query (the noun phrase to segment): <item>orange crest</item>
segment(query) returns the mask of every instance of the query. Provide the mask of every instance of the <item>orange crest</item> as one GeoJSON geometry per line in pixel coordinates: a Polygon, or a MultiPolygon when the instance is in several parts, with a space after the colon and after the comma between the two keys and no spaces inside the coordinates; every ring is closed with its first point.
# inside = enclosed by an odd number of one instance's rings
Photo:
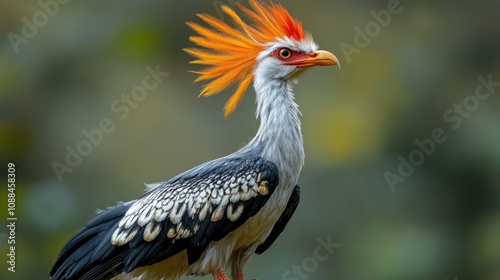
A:
{"type": "Polygon", "coordinates": [[[212,16],[205,14],[197,14],[201,19],[212,28],[207,28],[195,23],[186,23],[201,36],[190,36],[191,41],[203,48],[190,48],[184,50],[197,58],[190,63],[208,65],[204,70],[192,72],[200,75],[194,82],[211,80],[203,89],[200,96],[209,96],[217,94],[232,84],[237,84],[236,90],[225,105],[225,117],[229,116],[237,108],[253,78],[253,69],[257,55],[266,48],[264,44],[286,37],[299,41],[306,37],[300,22],[292,17],[285,8],[280,5],[262,3],[256,0],[249,0],[252,10],[238,4],[239,8],[253,20],[254,24],[250,26],[243,22],[239,16],[230,7],[224,6],[220,7],[236,24],[235,28],[212,16]]]}

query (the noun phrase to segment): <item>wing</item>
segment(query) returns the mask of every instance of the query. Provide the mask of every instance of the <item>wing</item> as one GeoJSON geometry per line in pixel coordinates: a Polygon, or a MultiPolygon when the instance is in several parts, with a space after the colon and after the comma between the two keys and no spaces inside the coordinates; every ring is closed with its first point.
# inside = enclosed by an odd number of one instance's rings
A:
{"type": "Polygon", "coordinates": [[[61,251],[56,262],[51,270],[50,275],[54,280],[61,280],[80,279],[84,280],[97,279],[108,279],[115,275],[119,274],[123,269],[123,263],[115,256],[119,255],[119,249],[101,244],[105,240],[110,240],[109,232],[128,210],[131,205],[121,204],[100,213],[75,234],[65,245],[61,251]],[[100,251],[106,250],[111,254],[104,265],[97,267],[91,257],[96,253],[96,248],[100,248],[100,251]],[[95,269],[88,269],[92,267],[95,269]]]}
{"type": "Polygon", "coordinates": [[[51,272],[54,280],[72,279],[85,280],[93,280],[108,279],[124,271],[128,273],[139,267],[153,265],[186,249],[190,265],[197,261],[210,242],[219,240],[240,226],[249,218],[256,214],[265,204],[279,183],[278,170],[275,164],[259,157],[246,158],[221,159],[207,163],[184,173],[162,184],[158,184],[138,200],[116,206],[99,214],[75,235],[63,248],[51,272]]]}
{"type": "Polygon", "coordinates": [[[260,255],[265,251],[275,242],[278,237],[283,231],[294,213],[299,203],[300,199],[300,189],[299,185],[296,185],[284,211],[273,228],[270,234],[265,241],[256,248],[255,253],[260,255]]]}

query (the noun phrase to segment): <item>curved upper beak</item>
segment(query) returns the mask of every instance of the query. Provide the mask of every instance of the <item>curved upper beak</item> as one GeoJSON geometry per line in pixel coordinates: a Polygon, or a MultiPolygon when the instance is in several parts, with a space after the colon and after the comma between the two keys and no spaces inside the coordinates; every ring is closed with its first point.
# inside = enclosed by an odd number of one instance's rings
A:
{"type": "Polygon", "coordinates": [[[288,62],[286,65],[294,65],[298,68],[310,67],[315,66],[327,66],[336,65],[340,66],[339,62],[336,56],[331,53],[327,51],[321,50],[320,50],[309,53],[307,57],[303,59],[300,59],[288,62]]]}

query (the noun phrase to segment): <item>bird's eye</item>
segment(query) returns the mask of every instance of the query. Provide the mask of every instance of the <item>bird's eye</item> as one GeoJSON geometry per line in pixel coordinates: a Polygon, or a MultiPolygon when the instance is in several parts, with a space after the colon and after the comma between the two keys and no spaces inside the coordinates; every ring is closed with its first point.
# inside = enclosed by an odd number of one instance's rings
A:
{"type": "Polygon", "coordinates": [[[282,59],[286,59],[290,58],[292,53],[290,49],[286,48],[283,48],[279,49],[278,53],[280,58],[282,59]]]}

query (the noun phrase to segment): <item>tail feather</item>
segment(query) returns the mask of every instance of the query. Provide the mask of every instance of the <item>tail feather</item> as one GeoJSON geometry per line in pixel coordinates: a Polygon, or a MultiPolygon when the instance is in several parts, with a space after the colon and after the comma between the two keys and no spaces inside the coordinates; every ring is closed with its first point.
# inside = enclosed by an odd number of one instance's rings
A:
{"type": "Polygon", "coordinates": [[[118,205],[100,213],[75,234],[75,236],[66,243],[59,256],[50,273],[53,280],[102,280],[109,279],[119,274],[124,271],[123,257],[121,253],[123,249],[111,244],[111,236],[117,225],[128,209],[130,203],[118,205]]]}

